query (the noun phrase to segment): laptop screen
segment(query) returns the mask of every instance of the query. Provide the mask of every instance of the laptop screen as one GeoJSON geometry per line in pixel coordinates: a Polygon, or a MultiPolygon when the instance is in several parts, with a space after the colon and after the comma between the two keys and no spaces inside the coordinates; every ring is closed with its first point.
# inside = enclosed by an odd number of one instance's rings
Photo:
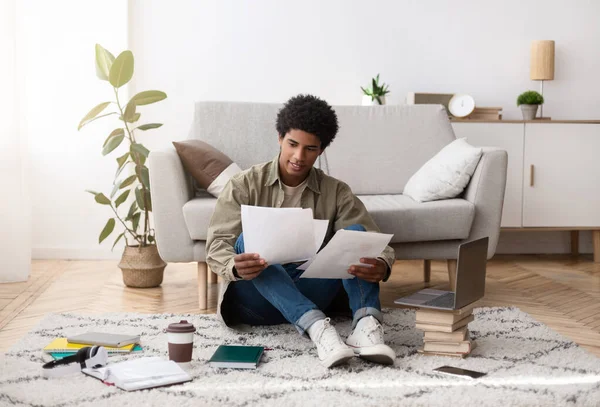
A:
{"type": "Polygon", "coordinates": [[[479,239],[461,244],[459,248],[459,252],[457,264],[455,309],[459,309],[469,304],[482,298],[485,293],[485,280],[486,274],[487,254],[489,237],[479,239]]]}

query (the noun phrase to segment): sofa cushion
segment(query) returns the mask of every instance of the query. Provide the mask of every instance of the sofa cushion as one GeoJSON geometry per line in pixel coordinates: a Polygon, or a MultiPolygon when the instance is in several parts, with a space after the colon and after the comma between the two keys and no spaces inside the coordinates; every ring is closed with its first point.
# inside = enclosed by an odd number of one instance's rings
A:
{"type": "Polygon", "coordinates": [[[187,140],[180,142],[173,142],[173,143],[185,169],[194,179],[199,187],[206,190],[215,197],[218,197],[225,185],[231,177],[242,170],[226,155],[206,142],[199,140],[187,140]]]}
{"type": "Polygon", "coordinates": [[[395,234],[390,242],[394,243],[454,239],[463,239],[468,237],[474,217],[475,211],[474,205],[468,201],[461,199],[451,199],[419,203],[404,195],[364,195],[358,197],[363,203],[383,233],[395,234]]]}
{"type": "MultiPolygon", "coordinates": [[[[474,204],[462,199],[452,199],[422,203],[418,203],[408,197],[401,195],[364,195],[359,197],[383,233],[393,233],[392,243],[454,239],[463,239],[468,237],[474,215],[474,204]]],[[[187,202],[183,208],[184,218],[191,238],[195,240],[206,240],[209,222],[218,199],[206,196],[199,198],[195,198],[187,202]]]]}
{"type": "Polygon", "coordinates": [[[409,196],[418,202],[424,202],[457,197],[464,190],[476,168],[482,154],[482,148],[472,146],[466,142],[466,138],[459,138],[446,146],[427,162],[410,178],[405,187],[403,194],[409,196]]]}

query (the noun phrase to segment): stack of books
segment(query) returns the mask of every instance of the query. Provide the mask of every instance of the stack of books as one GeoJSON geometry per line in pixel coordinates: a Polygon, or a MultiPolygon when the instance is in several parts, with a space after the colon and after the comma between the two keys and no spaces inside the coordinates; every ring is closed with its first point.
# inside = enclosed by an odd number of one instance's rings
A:
{"type": "Polygon", "coordinates": [[[502,107],[475,107],[472,113],[464,119],[471,120],[480,120],[484,121],[495,120],[502,120],[502,107]]]}
{"type": "MultiPolygon", "coordinates": [[[[43,348],[43,351],[51,355],[53,359],[57,360],[69,356],[73,355],[80,349],[87,346],[93,346],[89,344],[77,344],[68,342],[66,337],[53,339],[53,341],[43,348]]],[[[142,347],[138,344],[130,344],[119,347],[115,347],[105,346],[109,355],[112,354],[120,354],[134,352],[142,352],[142,347]]]]}
{"type": "Polygon", "coordinates": [[[473,309],[476,303],[473,303],[460,309],[451,311],[428,309],[418,309],[416,312],[416,328],[420,330],[424,331],[424,346],[417,351],[422,354],[465,357],[476,347],[476,343],[470,339],[468,324],[474,320],[473,309]]]}

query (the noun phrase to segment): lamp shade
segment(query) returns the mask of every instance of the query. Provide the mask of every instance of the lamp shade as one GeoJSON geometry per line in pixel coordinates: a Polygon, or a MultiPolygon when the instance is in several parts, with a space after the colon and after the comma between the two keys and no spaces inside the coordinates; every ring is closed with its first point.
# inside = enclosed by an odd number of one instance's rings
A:
{"type": "Polygon", "coordinates": [[[541,40],[537,41],[533,41],[531,45],[530,74],[530,80],[553,80],[554,78],[555,41],[550,40],[541,40]]]}

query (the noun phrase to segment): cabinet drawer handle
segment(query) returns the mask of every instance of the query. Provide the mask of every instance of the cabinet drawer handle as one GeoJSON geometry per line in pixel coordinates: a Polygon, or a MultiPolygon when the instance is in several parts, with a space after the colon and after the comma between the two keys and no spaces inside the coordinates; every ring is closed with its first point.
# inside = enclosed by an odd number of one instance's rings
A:
{"type": "Polygon", "coordinates": [[[530,165],[530,186],[533,187],[534,185],[534,164],[530,165]]]}

